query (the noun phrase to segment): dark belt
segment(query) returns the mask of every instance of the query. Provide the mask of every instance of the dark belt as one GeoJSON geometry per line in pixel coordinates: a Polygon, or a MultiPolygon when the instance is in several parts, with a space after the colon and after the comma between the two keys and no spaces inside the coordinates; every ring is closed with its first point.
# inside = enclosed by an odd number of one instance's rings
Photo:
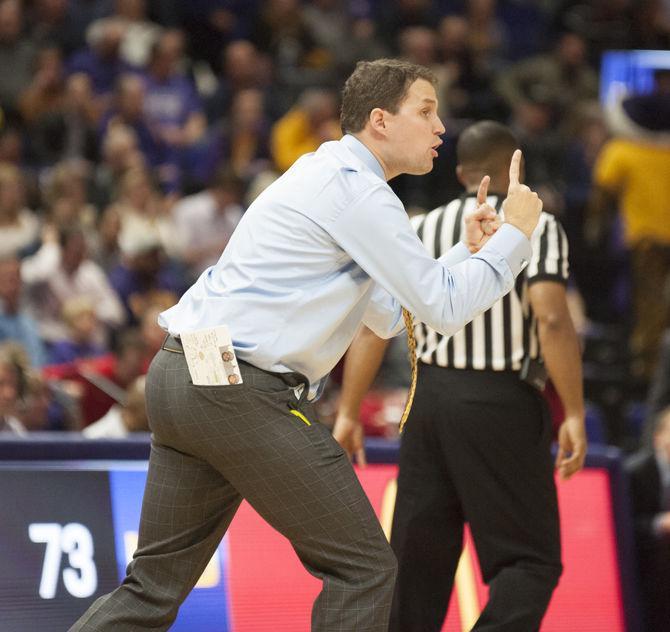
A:
{"type": "MultiPolygon", "coordinates": [[[[296,372],[274,372],[265,370],[238,358],[237,360],[238,364],[251,370],[261,372],[279,378],[290,388],[296,388],[302,385],[303,389],[299,399],[299,404],[305,401],[309,391],[309,380],[303,374],[296,372]]],[[[161,348],[166,351],[180,354],[184,354],[182,343],[180,339],[170,334],[167,334],[161,348]]]]}

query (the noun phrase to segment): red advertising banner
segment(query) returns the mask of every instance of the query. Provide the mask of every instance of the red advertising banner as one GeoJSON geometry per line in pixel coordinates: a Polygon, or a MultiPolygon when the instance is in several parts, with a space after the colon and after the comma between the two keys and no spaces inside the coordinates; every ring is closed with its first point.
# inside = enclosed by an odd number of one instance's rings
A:
{"type": "MultiPolygon", "coordinates": [[[[558,482],[562,530],[564,572],[540,632],[625,632],[624,615],[608,474],[606,469],[588,468],[568,482],[558,482]]],[[[305,571],[288,542],[270,527],[247,505],[243,503],[229,531],[228,582],[232,629],[236,632],[308,632],[310,628],[311,604],[319,590],[320,582],[305,571]]],[[[457,573],[456,586],[443,632],[463,632],[470,629],[486,601],[487,589],[482,583],[473,546],[468,536],[466,549],[457,573]]],[[[362,484],[388,534],[395,492],[396,466],[376,464],[358,471],[362,484]]]]}

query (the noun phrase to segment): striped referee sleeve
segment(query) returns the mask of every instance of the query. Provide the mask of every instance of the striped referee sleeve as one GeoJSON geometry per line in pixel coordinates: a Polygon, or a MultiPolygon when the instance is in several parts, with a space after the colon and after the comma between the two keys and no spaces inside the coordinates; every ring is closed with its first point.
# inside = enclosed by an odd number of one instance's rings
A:
{"type": "Polygon", "coordinates": [[[529,283],[544,280],[549,280],[563,283],[567,283],[569,276],[568,251],[568,241],[564,231],[558,220],[551,214],[543,212],[531,239],[533,253],[526,271],[526,276],[529,283]]]}

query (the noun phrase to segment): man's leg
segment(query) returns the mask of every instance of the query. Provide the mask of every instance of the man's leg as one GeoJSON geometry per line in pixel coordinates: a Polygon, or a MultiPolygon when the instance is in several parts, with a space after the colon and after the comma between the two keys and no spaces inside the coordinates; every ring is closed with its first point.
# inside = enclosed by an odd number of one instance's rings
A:
{"type": "MultiPolygon", "coordinates": [[[[119,588],[95,601],[85,614],[73,626],[70,631],[125,632],[149,629],[166,631],[176,618],[178,608],[196,583],[220,542],[241,501],[241,496],[225,478],[210,465],[200,459],[154,441],[152,446],[142,508],[137,550],[128,568],[128,574],[119,588]]],[[[164,405],[162,386],[174,372],[175,358],[163,351],[149,373],[146,392],[154,400],[148,409],[153,430],[160,435],[170,434],[171,417],[178,416],[180,412],[175,406],[171,414],[159,415],[157,409],[164,405]]]]}
{"type": "Polygon", "coordinates": [[[398,487],[391,536],[392,547],[398,559],[399,570],[392,610],[390,632],[438,632],[442,628],[453,586],[454,577],[462,546],[463,530],[463,514],[454,486],[446,469],[434,425],[440,422],[440,413],[448,403],[439,384],[439,370],[423,367],[413,406],[403,435],[400,453],[398,487]]]}
{"type": "Polygon", "coordinates": [[[225,479],[206,463],[163,446],[155,445],[152,449],[143,503],[137,551],[128,568],[128,574],[121,586],[113,592],[98,599],[71,629],[71,631],[120,632],[149,629],[156,630],[167,630],[176,617],[178,609],[197,581],[215,551],[241,500],[239,495],[225,479]]]}
{"type": "MultiPolygon", "coordinates": [[[[218,468],[258,513],[271,525],[289,539],[303,564],[310,573],[323,580],[323,587],[314,604],[312,615],[312,631],[317,632],[387,632],[397,563],[377,518],[345,454],[328,429],[316,421],[313,407],[304,404],[299,408],[307,422],[289,411],[298,403],[292,391],[283,387],[275,392],[255,391],[249,398],[263,408],[264,415],[248,415],[237,429],[229,422],[224,413],[212,421],[213,427],[202,431],[214,440],[201,447],[203,456],[218,468]],[[220,433],[220,440],[214,439],[215,433],[220,433]],[[225,453],[220,449],[225,440],[225,453]]],[[[276,381],[263,383],[263,375],[244,376],[245,381],[256,380],[255,389],[277,388],[276,381]]]]}
{"type": "MultiPolygon", "coordinates": [[[[315,420],[311,406],[302,407],[309,424],[289,411],[299,405],[294,394],[279,378],[245,365],[241,367],[244,383],[232,386],[192,386],[183,355],[162,351],[152,366],[148,379],[147,406],[156,443],[168,448],[170,482],[177,490],[174,496],[165,495],[162,471],[155,486],[146,488],[141,534],[161,533],[143,541],[126,583],[134,588],[135,621],[146,622],[152,605],[159,601],[173,615],[199,575],[192,566],[205,556],[187,554],[205,540],[215,546],[243,496],[262,517],[289,539],[308,571],[323,579],[323,590],[313,605],[313,631],[386,632],[396,568],[395,558],[348,459],[329,431],[315,420]],[[206,510],[191,511],[190,501],[198,484],[208,491],[199,494],[220,510],[219,523],[206,510]],[[194,474],[197,483],[181,478],[184,464],[173,461],[179,455],[189,455],[189,464],[205,465],[194,474]],[[168,581],[174,588],[165,600],[155,592],[168,581]],[[160,508],[166,514],[154,516],[160,508]]],[[[107,622],[121,601],[121,588],[110,596],[99,619],[107,622]]],[[[99,626],[96,630],[125,628],[99,626]]]]}
{"type": "Polygon", "coordinates": [[[454,397],[444,423],[440,426],[444,448],[451,446],[448,461],[474,539],[484,579],[490,588],[489,600],[473,630],[484,632],[534,632],[538,629],[561,573],[559,519],[550,447],[550,420],[540,394],[518,380],[514,375],[494,375],[476,371],[451,371],[447,388],[458,395],[454,397]]]}

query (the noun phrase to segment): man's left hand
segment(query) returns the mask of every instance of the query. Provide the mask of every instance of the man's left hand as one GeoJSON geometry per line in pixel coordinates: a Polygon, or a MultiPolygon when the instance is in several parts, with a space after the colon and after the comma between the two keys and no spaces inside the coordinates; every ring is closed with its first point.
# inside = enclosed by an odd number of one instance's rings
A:
{"type": "Polygon", "coordinates": [[[467,214],[465,220],[465,228],[464,243],[472,254],[476,253],[500,227],[501,223],[494,208],[486,202],[490,176],[484,176],[479,186],[477,194],[477,208],[473,211],[467,214]]]}

